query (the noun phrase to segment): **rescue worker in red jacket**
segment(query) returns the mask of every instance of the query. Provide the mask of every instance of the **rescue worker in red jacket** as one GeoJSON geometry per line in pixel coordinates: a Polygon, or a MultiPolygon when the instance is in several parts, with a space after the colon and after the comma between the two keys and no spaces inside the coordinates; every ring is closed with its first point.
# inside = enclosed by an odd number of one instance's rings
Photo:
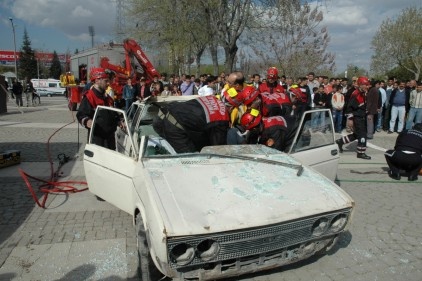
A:
{"type": "Polygon", "coordinates": [[[249,131],[251,134],[246,134],[247,138],[246,137],[244,143],[253,144],[259,143],[276,149],[282,151],[286,148],[285,138],[287,134],[288,130],[288,124],[285,118],[281,116],[264,117],[258,112],[254,108],[242,115],[241,122],[241,126],[245,131],[249,131]]]}
{"type": "Polygon", "coordinates": [[[292,110],[292,103],[290,97],[284,92],[279,92],[277,91],[272,93],[268,92],[260,92],[260,96],[262,103],[262,112],[263,116],[267,117],[276,116],[282,116],[290,114],[292,110]]]}
{"type": "Polygon", "coordinates": [[[348,135],[344,136],[336,141],[339,148],[339,152],[342,153],[343,151],[343,145],[351,142],[358,139],[357,150],[357,158],[366,159],[364,160],[369,160],[372,158],[366,154],[367,135],[366,114],[366,94],[370,85],[370,80],[366,77],[359,77],[357,80],[357,86],[356,90],[352,93],[349,101],[347,106],[346,113],[348,119],[353,119],[353,133],[348,135]]]}
{"type": "Polygon", "coordinates": [[[267,71],[267,78],[266,82],[260,84],[260,85],[258,89],[261,93],[266,92],[270,93],[270,94],[278,92],[279,93],[284,93],[285,89],[278,83],[278,71],[276,67],[270,67],[267,71]]]}
{"type": "Polygon", "coordinates": [[[166,139],[177,153],[199,152],[204,146],[215,145],[222,145],[226,144],[227,131],[229,127],[229,118],[228,111],[225,104],[214,96],[205,96],[183,102],[173,102],[159,109],[158,117],[154,119],[153,126],[154,130],[162,137],[166,139]]]}
{"type": "MultiPolygon", "coordinates": [[[[112,107],[114,102],[112,98],[105,94],[109,81],[109,77],[104,68],[93,68],[90,73],[90,80],[93,85],[89,90],[85,92],[76,115],[79,123],[83,126],[88,129],[88,139],[93,124],[92,123],[97,106],[107,106],[112,107]]],[[[114,150],[116,147],[114,134],[119,123],[119,117],[117,113],[103,110],[97,113],[98,117],[97,118],[91,140],[92,143],[114,150]]]]}

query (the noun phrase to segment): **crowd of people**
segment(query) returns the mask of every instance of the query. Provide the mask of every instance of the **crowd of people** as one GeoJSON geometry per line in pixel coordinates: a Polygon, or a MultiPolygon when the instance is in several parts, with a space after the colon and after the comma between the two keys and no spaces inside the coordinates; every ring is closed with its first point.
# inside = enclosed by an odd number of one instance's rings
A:
{"type": "MultiPolygon", "coordinates": [[[[167,140],[178,153],[200,151],[202,147],[209,145],[230,144],[245,144],[260,143],[283,151],[286,147],[286,136],[300,118],[304,111],[316,108],[326,108],[331,110],[336,132],[340,133],[345,129],[347,133],[337,140],[339,151],[343,153],[343,145],[357,140],[357,157],[366,160],[372,159],[366,153],[366,139],[372,139],[375,133],[384,130],[390,134],[394,132],[401,133],[410,130],[415,124],[422,123],[422,84],[417,84],[415,80],[404,82],[391,79],[387,81],[371,81],[366,77],[354,77],[350,82],[345,78],[330,78],[323,76],[317,76],[312,72],[295,80],[288,77],[279,76],[277,68],[270,66],[263,80],[258,73],[247,77],[239,70],[226,76],[224,72],[218,76],[202,75],[198,78],[188,75],[155,77],[148,85],[145,78],[141,78],[138,83],[128,80],[123,90],[124,108],[128,109],[133,101],[145,99],[149,96],[172,95],[198,95],[198,98],[184,102],[172,103],[160,110],[159,118],[154,121],[153,126],[156,132],[167,140]]],[[[78,116],[79,121],[89,129],[95,105],[87,106],[89,98],[82,101],[78,116]],[[81,113],[86,108],[85,116],[81,113]]],[[[109,82],[106,78],[105,70],[97,69],[100,74],[93,75],[91,81],[97,85],[96,89],[106,89],[109,82]],[[103,85],[96,80],[97,76],[108,81],[103,85]]],[[[106,96],[102,96],[103,102],[93,99],[96,104],[110,104],[106,96]]],[[[94,89],[90,95],[99,97],[94,89]]],[[[420,156],[421,152],[413,151],[420,156]]],[[[321,121],[320,126],[326,125],[321,121]]]]}

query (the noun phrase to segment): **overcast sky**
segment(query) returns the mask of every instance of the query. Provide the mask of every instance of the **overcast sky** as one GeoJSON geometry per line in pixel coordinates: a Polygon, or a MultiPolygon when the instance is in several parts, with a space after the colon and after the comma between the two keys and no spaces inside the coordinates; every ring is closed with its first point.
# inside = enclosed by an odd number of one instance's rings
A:
{"type": "MultiPolygon", "coordinates": [[[[33,49],[37,49],[52,52],[64,53],[68,50],[72,53],[77,49],[82,50],[91,47],[91,38],[88,31],[88,26],[93,26],[95,30],[94,43],[107,43],[113,38],[116,16],[116,4],[114,0],[0,0],[0,50],[14,50],[12,26],[9,17],[13,18],[16,32],[16,43],[18,51],[22,45],[23,31],[26,27],[33,49]]],[[[371,56],[370,41],[384,19],[397,17],[403,9],[411,6],[421,8],[422,0],[331,0],[323,1],[308,1],[315,5],[319,5],[324,14],[324,20],[323,24],[327,26],[331,40],[328,50],[336,54],[336,61],[337,73],[345,70],[347,64],[351,63],[368,70],[371,56]]]]}

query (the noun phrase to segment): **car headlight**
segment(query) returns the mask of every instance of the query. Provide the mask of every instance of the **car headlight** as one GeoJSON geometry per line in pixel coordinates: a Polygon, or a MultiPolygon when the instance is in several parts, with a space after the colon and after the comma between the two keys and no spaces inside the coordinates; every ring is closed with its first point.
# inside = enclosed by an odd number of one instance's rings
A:
{"type": "Polygon", "coordinates": [[[173,247],[170,251],[170,257],[172,262],[182,266],[185,265],[189,264],[194,258],[194,254],[195,252],[194,248],[190,245],[186,243],[182,243],[173,247]]]}
{"type": "Polygon", "coordinates": [[[330,231],[333,232],[337,232],[342,230],[345,226],[348,220],[348,218],[347,214],[339,214],[331,220],[330,227],[330,231]]]}
{"type": "Polygon", "coordinates": [[[220,246],[218,242],[212,239],[207,239],[198,244],[196,254],[198,258],[199,258],[203,261],[209,261],[215,258],[218,254],[220,250],[220,246]]]}
{"type": "Polygon", "coordinates": [[[322,217],[315,221],[313,225],[312,224],[312,228],[311,233],[312,231],[312,236],[319,236],[325,233],[329,225],[328,219],[326,217],[322,217]]]}

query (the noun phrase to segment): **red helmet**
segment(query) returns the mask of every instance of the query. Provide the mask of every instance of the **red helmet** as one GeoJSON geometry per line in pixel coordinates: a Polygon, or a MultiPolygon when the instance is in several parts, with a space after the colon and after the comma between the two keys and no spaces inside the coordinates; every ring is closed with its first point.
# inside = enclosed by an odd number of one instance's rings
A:
{"type": "Polygon", "coordinates": [[[291,87],[289,90],[289,92],[291,96],[293,95],[299,100],[301,99],[302,93],[301,89],[297,87],[291,87]]]}
{"type": "Polygon", "coordinates": [[[259,95],[259,92],[255,87],[251,86],[246,86],[242,91],[243,104],[248,105],[252,103],[259,95]]]}
{"type": "Polygon", "coordinates": [[[237,107],[243,103],[243,94],[242,92],[238,93],[233,87],[223,91],[222,101],[231,105],[232,106],[237,107]]]}
{"type": "Polygon", "coordinates": [[[367,86],[371,85],[371,84],[368,78],[363,76],[361,78],[360,76],[357,80],[357,85],[369,85],[367,86]]]}
{"type": "Polygon", "coordinates": [[[104,68],[92,68],[90,74],[90,81],[95,81],[97,79],[105,79],[109,77],[106,72],[104,68]]]}
{"type": "Polygon", "coordinates": [[[277,79],[278,77],[278,71],[276,67],[270,67],[267,71],[267,79],[277,79]]]}
{"type": "Polygon", "coordinates": [[[249,130],[259,125],[261,121],[262,117],[262,116],[258,110],[254,109],[243,114],[240,120],[240,124],[247,130],[249,130]]]}

